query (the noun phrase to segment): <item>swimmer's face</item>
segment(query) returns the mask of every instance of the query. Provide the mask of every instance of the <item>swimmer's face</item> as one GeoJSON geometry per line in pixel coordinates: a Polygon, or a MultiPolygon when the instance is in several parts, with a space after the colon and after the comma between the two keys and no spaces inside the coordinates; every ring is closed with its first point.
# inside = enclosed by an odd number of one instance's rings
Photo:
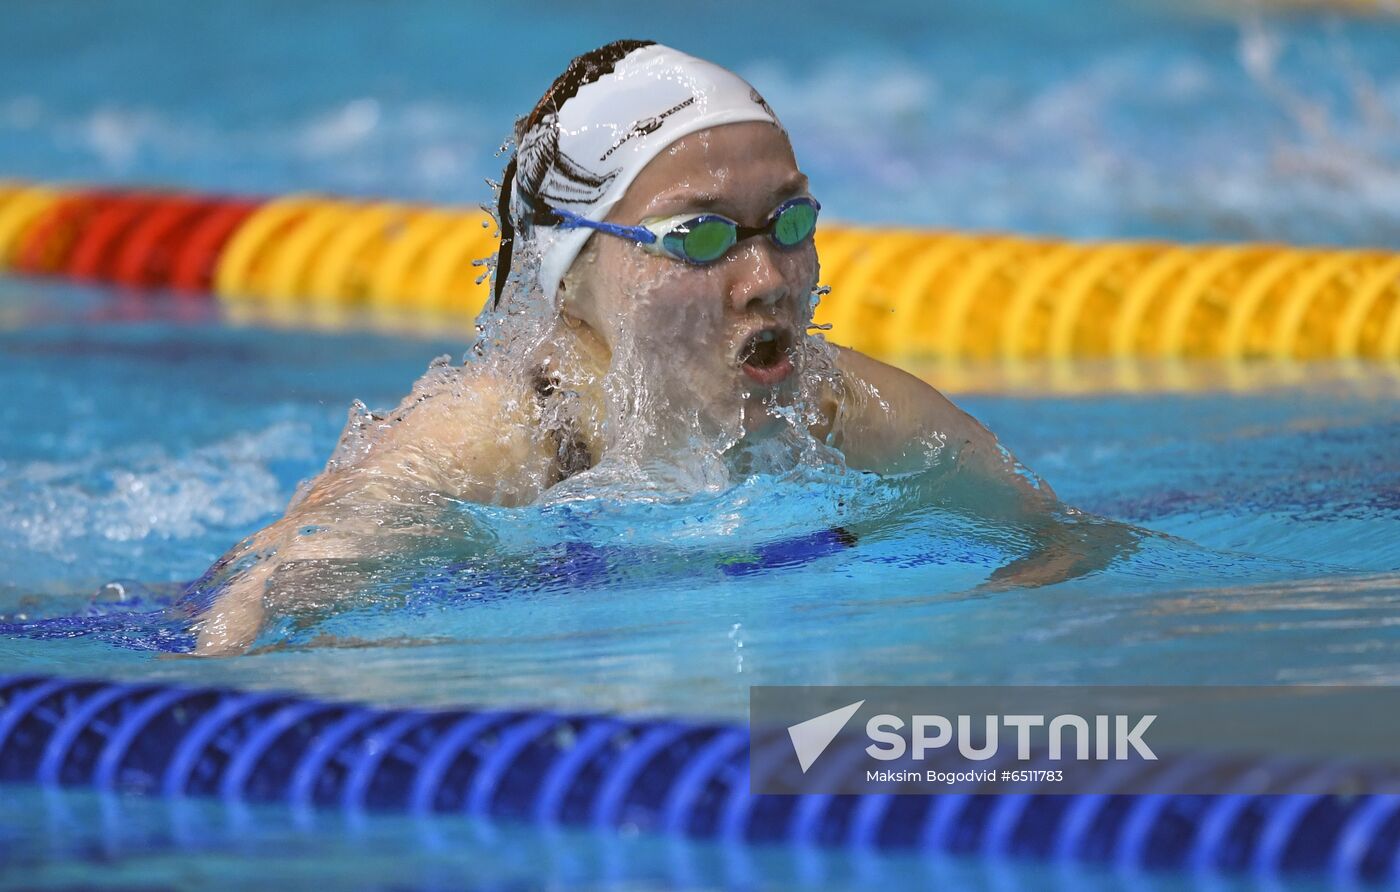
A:
{"type": "MultiPolygon", "coordinates": [[[[691,406],[724,423],[733,422],[742,411],[746,428],[751,430],[770,421],[763,404],[790,400],[798,378],[793,365],[809,321],[809,300],[818,278],[817,254],[811,241],[783,249],[762,234],[738,242],[717,262],[700,266],[653,254],[625,239],[594,235],[566,278],[563,287],[564,310],[592,326],[613,352],[615,366],[620,346],[633,346],[648,387],[661,388],[674,407],[691,406]]],[[[682,138],[646,166],[607,219],[629,227],[658,218],[705,213],[716,213],[749,227],[764,226],[780,203],[808,192],[807,178],[799,171],[787,136],[772,124],[758,122],[721,125],[682,138]]]]}

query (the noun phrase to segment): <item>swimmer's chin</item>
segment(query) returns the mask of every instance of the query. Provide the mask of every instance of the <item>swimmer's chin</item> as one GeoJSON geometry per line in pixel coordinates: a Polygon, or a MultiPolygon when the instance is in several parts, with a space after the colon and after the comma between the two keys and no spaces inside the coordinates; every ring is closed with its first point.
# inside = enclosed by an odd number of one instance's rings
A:
{"type": "Polygon", "coordinates": [[[779,425],[780,419],[763,409],[755,411],[745,412],[743,419],[743,432],[745,436],[752,436],[761,435],[769,432],[779,425]]]}

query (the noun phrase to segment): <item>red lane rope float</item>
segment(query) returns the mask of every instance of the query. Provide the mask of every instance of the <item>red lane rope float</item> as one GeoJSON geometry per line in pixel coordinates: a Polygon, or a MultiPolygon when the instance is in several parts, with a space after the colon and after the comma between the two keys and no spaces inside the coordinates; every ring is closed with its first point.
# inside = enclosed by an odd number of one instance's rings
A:
{"type": "Polygon", "coordinates": [[[172,195],[159,201],[132,229],[123,242],[112,271],[114,281],[121,286],[137,289],[169,287],[177,256],[202,219],[224,206],[221,202],[188,195],[172,195]]]}
{"type": "Polygon", "coordinates": [[[225,245],[246,218],[261,206],[262,201],[229,200],[192,224],[191,230],[178,248],[169,281],[170,287],[179,292],[191,295],[208,295],[219,258],[225,245]]]}
{"type": "Polygon", "coordinates": [[[77,234],[75,244],[66,264],[66,271],[69,276],[80,281],[100,282],[112,280],[112,268],[122,240],[155,203],[156,197],[149,194],[135,193],[116,197],[95,212],[77,234]]]}
{"type": "Polygon", "coordinates": [[[62,199],[39,216],[22,235],[15,250],[14,268],[21,272],[38,275],[56,275],[63,271],[84,229],[95,215],[114,201],[119,193],[94,191],[76,193],[62,199]]]}

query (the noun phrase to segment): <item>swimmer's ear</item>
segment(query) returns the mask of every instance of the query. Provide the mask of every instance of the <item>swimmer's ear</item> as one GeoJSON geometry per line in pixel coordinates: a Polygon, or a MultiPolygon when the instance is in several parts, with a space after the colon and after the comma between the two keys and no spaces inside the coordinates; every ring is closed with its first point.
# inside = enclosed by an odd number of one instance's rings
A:
{"type": "Polygon", "coordinates": [[[595,283],[589,271],[593,266],[598,240],[589,239],[561,279],[556,289],[556,307],[565,321],[587,323],[596,317],[596,297],[594,293],[595,283]]]}
{"type": "Polygon", "coordinates": [[[586,298],[587,289],[579,282],[577,278],[582,259],[591,246],[586,245],[579,257],[569,269],[561,278],[556,288],[558,297],[558,304],[562,312],[572,312],[577,313],[580,305],[586,298]]]}
{"type": "Polygon", "coordinates": [[[576,311],[575,302],[571,298],[567,276],[559,282],[557,289],[559,312],[560,317],[567,327],[576,329],[585,323],[576,311]]]}

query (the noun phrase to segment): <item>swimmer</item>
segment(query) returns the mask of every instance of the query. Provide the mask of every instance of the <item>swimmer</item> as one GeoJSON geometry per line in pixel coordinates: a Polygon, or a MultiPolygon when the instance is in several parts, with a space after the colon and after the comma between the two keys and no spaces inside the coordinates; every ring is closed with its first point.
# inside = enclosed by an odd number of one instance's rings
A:
{"type": "MultiPolygon", "coordinates": [[[[324,608],[403,554],[422,558],[452,547],[442,519],[461,501],[520,506],[551,493],[664,474],[667,466],[705,470],[782,445],[796,450],[794,460],[834,460],[861,471],[895,475],[939,466],[984,510],[1022,516],[1061,510],[1050,487],[1022,467],[987,429],[918,377],[828,341],[811,323],[820,270],[813,236],[822,208],[773,109],[751,85],[721,67],[649,41],[618,41],[577,57],[515,129],[516,152],[506,168],[499,199],[501,242],[477,358],[457,367],[438,362],[388,418],[356,412],[326,470],[303,487],[283,517],[234,548],[200,582],[210,596],[196,623],[198,654],[241,653],[273,615],[324,608]]],[[[1047,546],[1001,570],[994,579],[1002,585],[1036,585],[1061,580],[1105,563],[1061,542],[1047,546]]]]}

